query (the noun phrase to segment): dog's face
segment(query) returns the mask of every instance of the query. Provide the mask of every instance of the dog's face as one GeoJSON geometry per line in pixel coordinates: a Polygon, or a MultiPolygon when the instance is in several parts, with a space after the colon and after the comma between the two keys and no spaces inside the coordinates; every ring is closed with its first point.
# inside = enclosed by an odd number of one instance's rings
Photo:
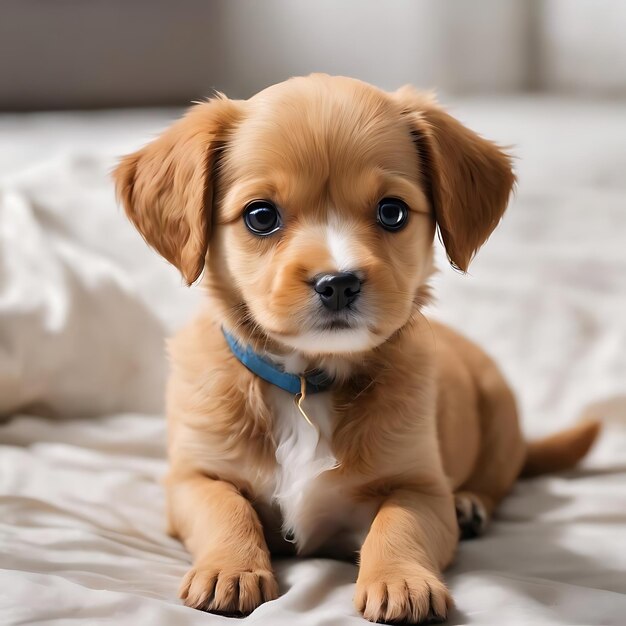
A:
{"type": "Polygon", "coordinates": [[[214,222],[215,264],[226,267],[254,321],[274,339],[304,352],[365,350],[379,343],[408,320],[418,288],[430,271],[434,224],[423,188],[414,146],[407,125],[400,123],[393,103],[381,92],[352,81],[324,83],[307,80],[274,86],[248,103],[248,109],[220,162],[221,191],[214,222]]]}
{"type": "Polygon", "coordinates": [[[207,263],[207,280],[233,314],[283,345],[308,354],[363,352],[380,344],[407,322],[420,303],[421,292],[432,270],[432,242],[437,224],[452,262],[463,269],[497,223],[504,209],[514,180],[507,157],[493,145],[470,132],[426,98],[407,88],[391,95],[352,79],[315,76],[283,82],[242,103],[219,99],[198,106],[154,143],[123,160],[116,172],[118,190],[131,217],[146,239],[193,282],[207,263]]]}

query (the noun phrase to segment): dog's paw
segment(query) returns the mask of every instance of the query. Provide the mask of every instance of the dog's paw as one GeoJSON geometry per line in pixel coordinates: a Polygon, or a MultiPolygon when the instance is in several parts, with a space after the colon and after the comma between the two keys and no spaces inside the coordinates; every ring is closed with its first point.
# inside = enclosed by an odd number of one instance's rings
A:
{"type": "Polygon", "coordinates": [[[222,569],[200,566],[191,569],[184,577],[180,588],[179,595],[186,605],[201,610],[229,615],[247,615],[263,603],[278,597],[278,586],[273,572],[267,569],[246,569],[240,568],[222,569]]]}
{"type": "Polygon", "coordinates": [[[456,513],[461,539],[472,539],[480,536],[485,532],[488,522],[488,514],[484,506],[478,497],[471,493],[467,492],[455,493],[455,503],[456,513]]]}
{"type": "Polygon", "coordinates": [[[373,572],[367,575],[360,574],[356,584],[355,607],[370,622],[418,624],[444,621],[453,603],[448,590],[444,584],[437,576],[426,569],[416,565],[401,565],[397,566],[388,566],[378,572],[373,572]]]}

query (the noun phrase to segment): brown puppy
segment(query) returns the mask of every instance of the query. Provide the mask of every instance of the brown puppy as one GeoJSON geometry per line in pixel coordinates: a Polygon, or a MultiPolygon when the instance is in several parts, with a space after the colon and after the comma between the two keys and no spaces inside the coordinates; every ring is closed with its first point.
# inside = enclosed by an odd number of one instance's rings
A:
{"type": "Polygon", "coordinates": [[[172,374],[168,390],[170,472],[167,483],[170,528],[192,552],[195,564],[182,583],[181,596],[187,605],[211,611],[247,613],[278,594],[269,551],[348,557],[358,551],[360,567],[355,596],[355,607],[371,621],[419,621],[446,617],[451,600],[440,573],[452,560],[460,533],[477,534],[525,466],[533,472],[569,467],[584,455],[598,429],[591,423],[530,447],[521,438],[513,395],[495,365],[481,350],[451,330],[424,319],[419,310],[429,297],[428,282],[433,270],[433,238],[438,227],[452,265],[463,270],[501,219],[514,182],[509,156],[447,115],[432,99],[406,87],[391,95],[354,79],[314,75],[273,86],[246,102],[219,97],[197,106],[150,145],[123,159],[115,173],[118,192],[130,217],[150,245],[176,266],[190,285],[202,275],[210,305],[170,342],[172,374]],[[288,387],[305,376],[305,399],[288,387]],[[312,370],[323,372],[316,389],[312,370]]]}

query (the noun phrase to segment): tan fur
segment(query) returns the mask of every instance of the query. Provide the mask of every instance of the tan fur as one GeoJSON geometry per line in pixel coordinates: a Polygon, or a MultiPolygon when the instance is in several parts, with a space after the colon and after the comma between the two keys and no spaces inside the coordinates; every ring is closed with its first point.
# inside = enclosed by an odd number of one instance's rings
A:
{"type": "Polygon", "coordinates": [[[149,244],[180,270],[189,285],[201,275],[208,242],[212,200],[211,173],[214,152],[224,140],[236,114],[235,104],[225,99],[217,99],[212,102],[197,105],[155,141],[137,152],[122,159],[116,170],[117,192],[130,218],[149,244]]]}
{"type": "Polygon", "coordinates": [[[511,158],[496,145],[483,139],[442,110],[433,100],[409,87],[404,87],[395,93],[408,116],[412,119],[414,135],[421,155],[422,166],[430,181],[429,190],[440,233],[450,261],[457,268],[466,271],[473,256],[498,224],[506,207],[515,178],[511,168],[511,158]]]}
{"type": "Polygon", "coordinates": [[[529,477],[545,473],[562,471],[571,468],[587,454],[598,435],[600,430],[600,423],[592,419],[588,419],[569,429],[537,441],[529,442],[526,458],[522,472],[522,476],[529,477]]]}
{"type": "MultiPolygon", "coordinates": [[[[520,433],[514,399],[498,369],[480,349],[451,330],[425,319],[419,311],[428,298],[435,231],[438,227],[452,263],[463,270],[502,217],[514,180],[508,155],[448,116],[434,101],[407,88],[390,95],[353,79],[315,75],[276,85],[243,103],[219,98],[197,106],[158,140],[123,160],[114,176],[127,212],[148,242],[179,268],[189,283],[203,271],[209,306],[170,342],[172,373],[168,389],[169,457],[168,510],[171,532],[181,538],[194,557],[194,565],[181,586],[181,597],[190,606],[212,611],[246,613],[278,593],[268,554],[293,549],[280,535],[285,511],[276,496],[278,476],[290,471],[277,460],[284,445],[300,446],[315,459],[321,448],[330,451],[292,509],[298,551],[347,557],[360,548],[355,605],[367,619],[417,622],[446,616],[451,600],[440,574],[453,558],[459,534],[455,511],[467,511],[479,506],[487,516],[510,489],[525,461],[527,448],[520,433]],[[298,373],[321,367],[335,377],[327,415],[318,414],[317,444],[306,443],[313,435],[294,408],[291,398],[252,374],[229,351],[220,326],[278,363],[300,363],[298,373]],[[360,328],[342,337],[316,330],[317,297],[308,281],[318,273],[342,270],[346,263],[366,277],[357,306],[360,328]],[[241,218],[245,205],[254,199],[271,199],[282,211],[283,229],[263,239],[248,232],[241,218]],[[398,233],[385,232],[376,223],[376,205],[382,197],[401,197],[411,209],[407,226],[398,233]],[[286,440],[285,427],[300,428],[286,440]]],[[[591,440],[589,430],[566,437],[567,444],[591,440]]],[[[583,444],[575,455],[563,455],[559,469],[580,458],[583,444]]],[[[322,411],[325,404],[307,398],[303,406],[322,411]]],[[[531,448],[530,465],[537,464],[537,448],[531,448]]],[[[542,447],[558,454],[560,442],[542,447]]]]}

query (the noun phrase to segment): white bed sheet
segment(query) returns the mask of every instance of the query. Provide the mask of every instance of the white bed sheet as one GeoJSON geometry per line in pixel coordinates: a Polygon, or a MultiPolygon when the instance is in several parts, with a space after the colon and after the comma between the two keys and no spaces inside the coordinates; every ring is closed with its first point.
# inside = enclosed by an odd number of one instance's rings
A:
{"type": "MultiPolygon", "coordinates": [[[[0,413],[8,416],[0,426],[0,624],[228,624],[233,620],[181,607],[175,592],[190,560],[183,547],[164,533],[163,496],[159,481],[164,471],[164,421],[160,414],[164,371],[162,341],[196,307],[200,295],[185,290],[175,272],[146,248],[116,208],[107,174],[114,156],[143,143],[178,113],[173,111],[0,116],[0,413]]],[[[518,483],[485,538],[463,543],[447,578],[457,603],[449,624],[626,624],[626,211],[626,106],[622,103],[571,103],[560,99],[516,99],[459,101],[454,112],[484,135],[516,146],[520,188],[505,220],[472,266],[470,276],[459,276],[441,262],[433,313],[476,339],[498,359],[518,393],[526,430],[534,436],[571,424],[590,403],[606,422],[604,435],[583,467],[575,472],[518,483]]],[[[277,561],[282,596],[241,621],[274,625],[361,624],[351,605],[356,568],[350,564],[318,559],[277,561]]]]}

